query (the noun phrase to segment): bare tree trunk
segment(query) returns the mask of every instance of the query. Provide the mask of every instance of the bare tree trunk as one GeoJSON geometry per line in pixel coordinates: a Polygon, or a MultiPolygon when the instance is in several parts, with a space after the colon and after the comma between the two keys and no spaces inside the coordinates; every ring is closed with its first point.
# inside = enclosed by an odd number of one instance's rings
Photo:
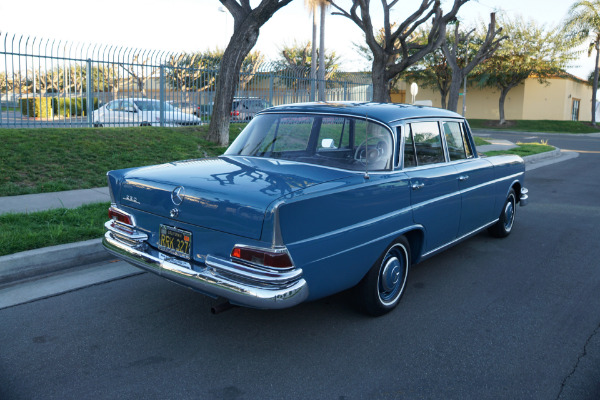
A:
{"type": "MultiPolygon", "coordinates": [[[[501,42],[508,37],[505,36],[495,40],[497,34],[501,32],[502,28],[496,30],[495,13],[490,13],[490,21],[484,42],[480,44],[476,54],[469,60],[467,54],[464,55],[464,61],[462,69],[458,64],[459,57],[458,53],[459,49],[459,43],[463,43],[465,47],[469,45],[469,36],[475,31],[473,30],[463,35],[459,35],[459,24],[455,23],[454,36],[454,41],[452,49],[446,39],[442,45],[442,50],[446,58],[451,71],[452,71],[448,105],[447,109],[456,112],[460,93],[461,86],[470,72],[479,64],[491,57],[498,48],[501,42]]],[[[464,92],[463,96],[467,95],[464,92]]]]}
{"type": "Polygon", "coordinates": [[[441,104],[441,108],[446,109],[446,105],[447,105],[446,101],[447,95],[448,93],[445,91],[441,89],[440,88],[441,104]]]}
{"type": "Polygon", "coordinates": [[[311,52],[311,67],[310,78],[311,86],[310,97],[310,101],[316,101],[317,81],[317,43],[316,45],[317,37],[317,21],[316,10],[313,9],[312,47],[311,52]]]}
{"type": "Polygon", "coordinates": [[[390,80],[386,76],[386,72],[385,63],[378,58],[374,57],[372,65],[373,100],[375,102],[391,102],[390,89],[390,80]]]}
{"type": "Polygon", "coordinates": [[[461,86],[464,79],[455,79],[454,74],[463,75],[457,70],[453,70],[453,74],[450,86],[448,99],[448,103],[446,109],[456,112],[457,111],[458,101],[460,93],[461,86]]]}
{"type": "Polygon", "coordinates": [[[326,5],[325,3],[322,3],[320,13],[320,26],[319,65],[318,71],[319,79],[319,101],[326,101],[325,94],[325,27],[326,5]]]}
{"type": "Polygon", "coordinates": [[[236,88],[238,84],[241,67],[244,60],[247,55],[255,45],[259,34],[259,24],[253,18],[248,18],[244,21],[245,25],[244,29],[237,29],[234,33],[224,53],[220,65],[212,116],[209,127],[208,138],[209,141],[215,142],[221,146],[225,146],[229,144],[229,128],[232,104],[236,88]]]}
{"type": "Polygon", "coordinates": [[[592,125],[596,126],[596,107],[597,95],[599,75],[600,61],[600,40],[597,40],[595,44],[596,56],[596,61],[595,66],[593,83],[592,90],[592,112],[591,119],[592,125]]]}
{"type": "Polygon", "coordinates": [[[499,124],[503,126],[506,122],[505,117],[505,109],[504,111],[505,100],[508,93],[511,88],[509,87],[507,88],[503,88],[501,89],[501,93],[499,99],[499,124]]]}

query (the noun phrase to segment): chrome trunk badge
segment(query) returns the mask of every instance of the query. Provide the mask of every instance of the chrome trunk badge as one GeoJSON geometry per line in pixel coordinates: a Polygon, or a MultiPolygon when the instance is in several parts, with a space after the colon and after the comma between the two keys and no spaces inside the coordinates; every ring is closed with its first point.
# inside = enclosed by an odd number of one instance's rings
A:
{"type": "Polygon", "coordinates": [[[126,195],[122,200],[129,201],[136,204],[140,204],[140,202],[135,197],[128,195],[126,195]]]}
{"type": "Polygon", "coordinates": [[[172,191],[171,195],[171,199],[174,205],[179,206],[183,201],[185,194],[185,190],[183,186],[178,186],[172,191]]]}
{"type": "Polygon", "coordinates": [[[176,208],[170,210],[170,216],[171,218],[175,218],[179,216],[179,210],[176,208]]]}

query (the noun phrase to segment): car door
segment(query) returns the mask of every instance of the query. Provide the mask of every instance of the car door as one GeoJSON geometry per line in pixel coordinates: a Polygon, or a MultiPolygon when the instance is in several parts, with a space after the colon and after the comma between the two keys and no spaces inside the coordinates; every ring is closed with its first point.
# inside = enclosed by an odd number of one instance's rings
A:
{"type": "Polygon", "coordinates": [[[121,108],[122,100],[113,100],[106,105],[104,113],[100,122],[109,125],[113,125],[118,126],[119,118],[119,113],[121,108]]]}
{"type": "Polygon", "coordinates": [[[411,195],[411,204],[415,223],[422,225],[425,231],[424,253],[429,253],[456,239],[460,223],[461,201],[458,183],[458,174],[455,168],[446,161],[441,133],[437,121],[421,121],[404,125],[404,171],[410,179],[411,195]]]}
{"type": "Polygon", "coordinates": [[[133,101],[129,99],[127,99],[122,102],[122,105],[119,116],[119,119],[121,123],[121,126],[134,126],[138,125],[138,114],[133,101]]]}
{"type": "Polygon", "coordinates": [[[449,158],[458,173],[458,182],[461,195],[461,217],[458,236],[464,236],[482,227],[493,220],[494,204],[494,197],[492,181],[494,172],[492,164],[486,160],[475,157],[467,129],[464,123],[456,121],[444,121],[441,126],[445,136],[449,158]]]}

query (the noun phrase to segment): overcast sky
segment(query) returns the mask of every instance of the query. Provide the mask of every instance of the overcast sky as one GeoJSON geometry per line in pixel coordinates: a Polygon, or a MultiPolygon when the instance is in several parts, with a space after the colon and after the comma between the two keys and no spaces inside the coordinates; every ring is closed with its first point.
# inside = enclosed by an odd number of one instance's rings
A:
{"type": "MultiPolygon", "coordinates": [[[[3,0],[0,4],[0,29],[3,41],[6,34],[22,34],[52,39],[99,44],[121,45],[136,48],[188,52],[226,47],[233,28],[233,20],[230,14],[224,10],[218,0],[103,0],[96,2],[76,0],[27,0],[23,2],[3,0]]],[[[472,0],[459,10],[459,16],[464,24],[475,24],[481,20],[489,20],[489,13],[495,11],[509,15],[521,15],[549,25],[558,25],[565,16],[572,1],[556,0],[472,0]]],[[[277,59],[278,51],[284,44],[310,41],[312,21],[304,6],[304,0],[295,0],[280,11],[263,27],[256,47],[270,59],[277,59]]],[[[356,53],[352,44],[363,40],[361,31],[349,20],[343,17],[328,15],[326,25],[326,47],[341,56],[343,69],[348,71],[363,69],[366,64],[356,53]]],[[[575,75],[586,79],[593,68],[593,58],[587,58],[587,52],[583,52],[580,59],[568,71],[575,75]]],[[[393,15],[398,20],[402,20],[419,4],[420,0],[400,0],[393,15]]],[[[447,0],[442,2],[443,9],[449,9],[451,2],[447,0]]],[[[338,0],[339,5],[349,5],[351,0],[338,0]]],[[[372,0],[372,7],[377,7],[380,2],[372,0]]]]}

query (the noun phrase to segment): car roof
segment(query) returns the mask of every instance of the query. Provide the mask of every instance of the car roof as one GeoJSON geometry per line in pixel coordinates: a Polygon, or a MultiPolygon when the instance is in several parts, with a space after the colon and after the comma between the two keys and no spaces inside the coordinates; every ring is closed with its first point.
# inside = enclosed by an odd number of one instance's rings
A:
{"type": "Polygon", "coordinates": [[[356,102],[312,102],[310,103],[300,103],[276,106],[260,112],[259,114],[288,112],[291,113],[313,113],[340,114],[372,119],[388,124],[401,120],[408,119],[428,117],[439,118],[457,118],[464,119],[462,116],[454,112],[443,109],[431,107],[394,103],[356,102]]]}

